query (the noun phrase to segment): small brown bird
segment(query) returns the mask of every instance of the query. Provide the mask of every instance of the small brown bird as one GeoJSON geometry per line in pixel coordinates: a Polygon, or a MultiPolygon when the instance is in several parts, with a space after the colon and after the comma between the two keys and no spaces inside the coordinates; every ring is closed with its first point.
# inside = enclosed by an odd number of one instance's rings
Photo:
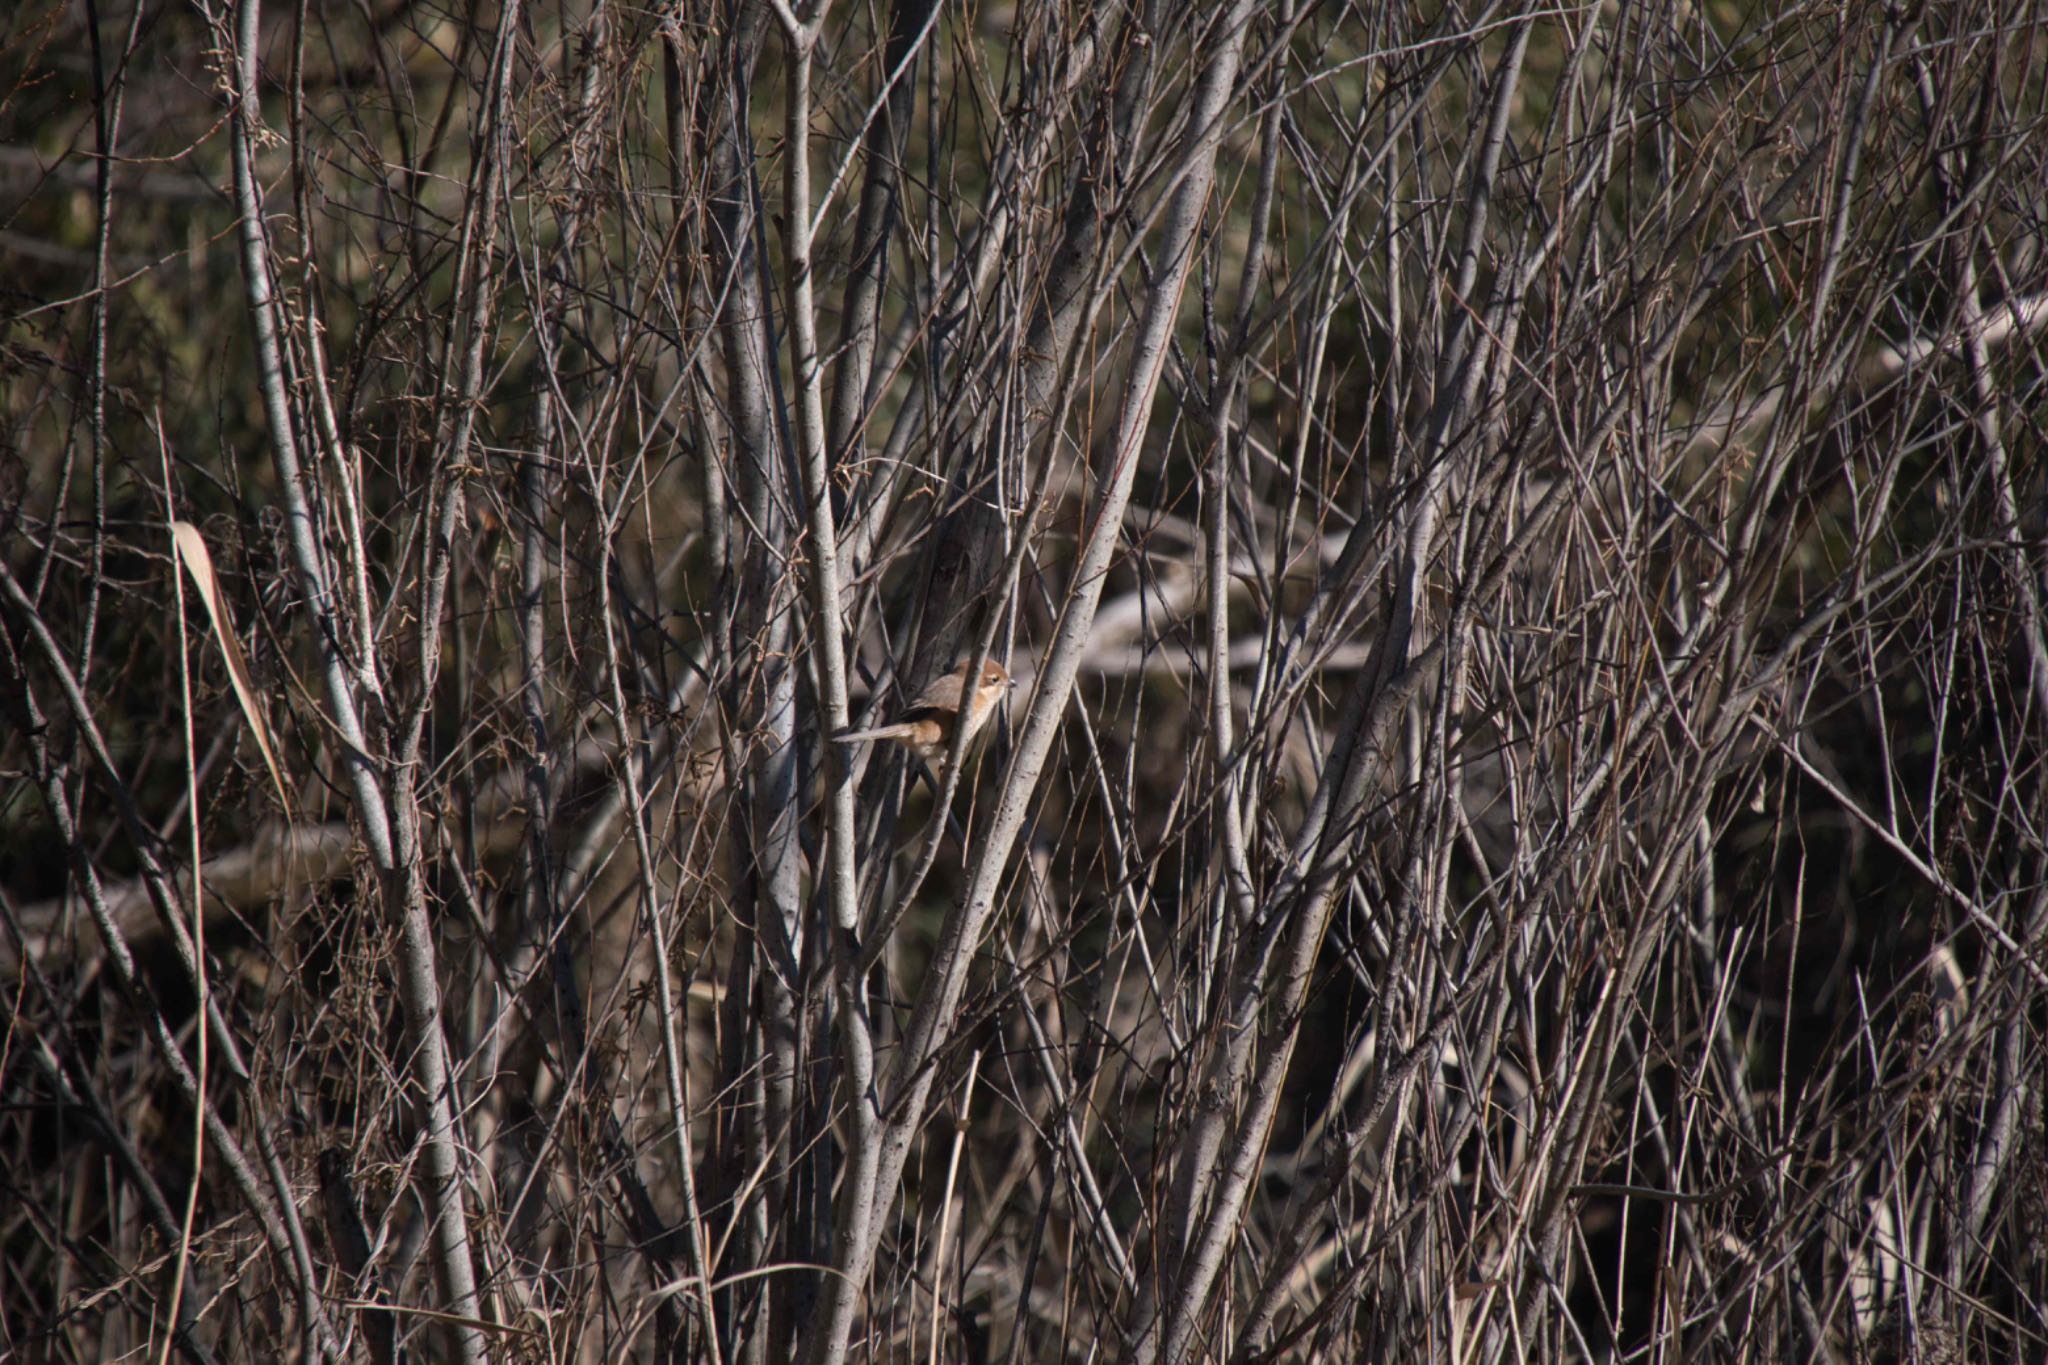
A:
{"type": "Polygon", "coordinates": [[[956,723],[964,725],[970,742],[982,728],[1011,684],[1006,670],[993,660],[986,662],[963,715],[962,700],[968,664],[964,663],[931,683],[890,724],[872,729],[844,733],[834,737],[837,742],[848,743],[864,740],[889,740],[903,745],[926,763],[941,764],[949,752],[956,723]]]}

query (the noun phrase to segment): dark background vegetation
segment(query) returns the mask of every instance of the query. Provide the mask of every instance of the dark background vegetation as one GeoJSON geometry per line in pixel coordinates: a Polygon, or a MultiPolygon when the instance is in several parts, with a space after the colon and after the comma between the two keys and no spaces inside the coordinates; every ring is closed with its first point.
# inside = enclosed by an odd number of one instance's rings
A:
{"type": "Polygon", "coordinates": [[[2048,15],[2038,3],[1367,4],[1336,0],[705,3],[20,0],[0,23],[0,1360],[1644,1360],[2010,1361],[2047,1359],[2048,471],[2043,465],[2048,15]],[[837,744],[956,662],[990,656],[1019,680],[991,737],[920,778],[887,746],[837,744]]]}

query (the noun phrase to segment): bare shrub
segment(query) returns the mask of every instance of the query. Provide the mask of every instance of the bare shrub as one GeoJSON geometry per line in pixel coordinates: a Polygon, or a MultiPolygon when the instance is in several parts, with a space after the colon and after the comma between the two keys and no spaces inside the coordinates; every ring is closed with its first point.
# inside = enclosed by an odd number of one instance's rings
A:
{"type": "Polygon", "coordinates": [[[28,0],[4,23],[5,460],[0,460],[1,1357],[422,1360],[2022,1360],[2048,1355],[2042,1095],[2048,935],[2048,476],[2043,460],[2048,27],[2038,5],[982,5],[330,5],[149,8],[28,0]],[[947,669],[994,659],[1018,682],[989,732],[931,764],[842,734],[879,726],[947,669]]]}

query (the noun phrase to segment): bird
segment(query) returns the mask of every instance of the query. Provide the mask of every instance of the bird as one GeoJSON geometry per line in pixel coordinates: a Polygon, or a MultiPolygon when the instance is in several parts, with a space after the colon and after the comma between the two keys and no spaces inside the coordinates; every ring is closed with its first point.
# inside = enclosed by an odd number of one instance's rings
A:
{"type": "Polygon", "coordinates": [[[982,729],[1012,682],[1003,666],[992,660],[985,663],[963,713],[962,703],[969,663],[965,662],[927,686],[890,724],[870,729],[842,733],[834,737],[837,743],[851,743],[866,740],[884,740],[901,744],[925,763],[941,763],[949,752],[956,724],[964,725],[969,742],[982,729]]]}

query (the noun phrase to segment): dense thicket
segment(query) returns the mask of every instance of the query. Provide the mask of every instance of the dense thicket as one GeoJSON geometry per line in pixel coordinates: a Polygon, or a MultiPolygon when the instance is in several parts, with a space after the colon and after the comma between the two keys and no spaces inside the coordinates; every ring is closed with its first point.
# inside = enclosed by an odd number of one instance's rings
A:
{"type": "Polygon", "coordinates": [[[2048,849],[2047,14],[2032,1],[1506,5],[1294,0],[495,2],[21,0],[0,26],[0,1359],[700,1361],[2016,1360],[2048,1357],[2048,849]],[[922,773],[892,746],[844,743],[954,664],[991,657],[1019,680],[991,735],[922,773]]]}

